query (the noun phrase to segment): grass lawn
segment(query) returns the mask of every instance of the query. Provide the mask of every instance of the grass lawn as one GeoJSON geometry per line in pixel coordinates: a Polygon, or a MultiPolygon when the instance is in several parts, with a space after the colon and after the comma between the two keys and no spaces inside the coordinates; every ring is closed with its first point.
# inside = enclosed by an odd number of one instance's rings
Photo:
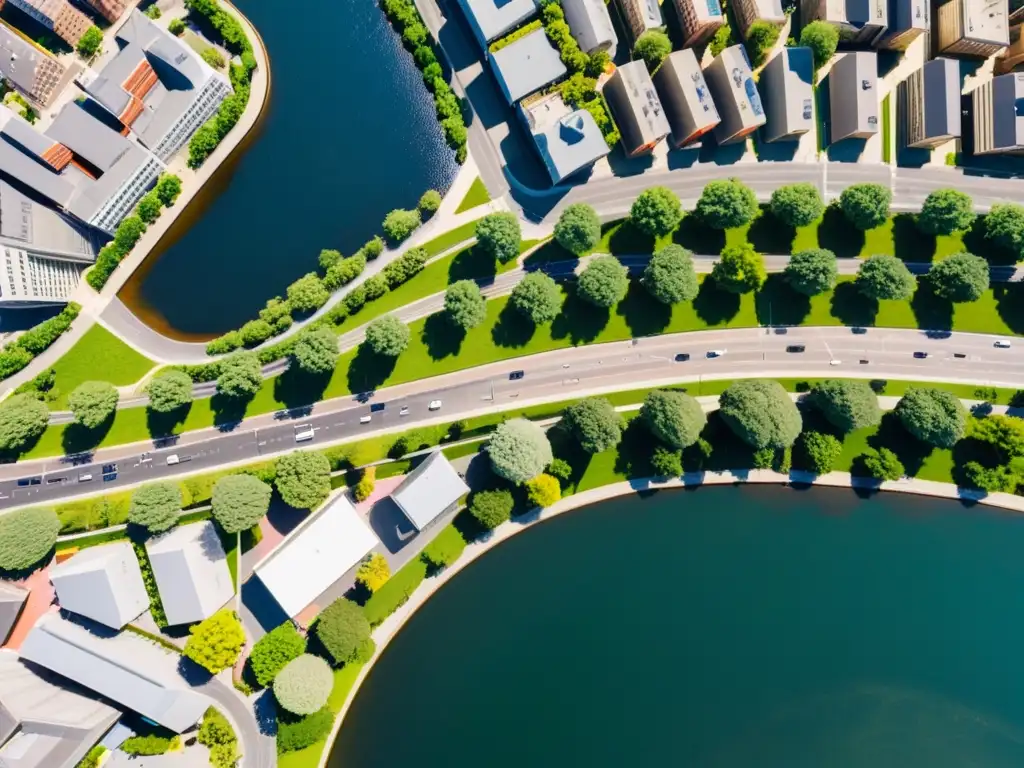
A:
{"type": "Polygon", "coordinates": [[[100,324],[94,324],[74,346],[55,363],[56,378],[54,386],[60,389],[60,396],[51,406],[58,410],[67,408],[67,396],[83,381],[99,379],[107,381],[116,386],[126,386],[136,383],[156,364],[120,340],[100,324]]]}
{"type": "Polygon", "coordinates": [[[408,563],[398,571],[380,588],[367,600],[363,607],[363,611],[371,626],[375,627],[381,623],[400,606],[406,602],[412,593],[426,577],[428,568],[426,563],[421,557],[417,557],[408,563]]]}
{"type": "Polygon", "coordinates": [[[882,151],[882,159],[884,163],[891,163],[892,159],[891,111],[891,94],[887,94],[882,101],[882,140],[883,144],[882,151]]]}
{"type": "Polygon", "coordinates": [[[473,238],[478,220],[473,220],[446,232],[424,243],[418,247],[424,248],[430,256],[435,256],[462,242],[473,238]]]}
{"type": "Polygon", "coordinates": [[[485,185],[478,176],[473,182],[471,186],[457,208],[455,212],[457,214],[486,203],[491,199],[485,185]]]}
{"type": "MultiPolygon", "coordinates": [[[[362,668],[361,664],[350,664],[334,671],[334,684],[327,705],[335,714],[339,713],[347,700],[357,677],[362,668]]],[[[278,768],[317,768],[322,754],[327,745],[326,740],[316,743],[302,750],[278,755],[277,762],[278,768]]]]}

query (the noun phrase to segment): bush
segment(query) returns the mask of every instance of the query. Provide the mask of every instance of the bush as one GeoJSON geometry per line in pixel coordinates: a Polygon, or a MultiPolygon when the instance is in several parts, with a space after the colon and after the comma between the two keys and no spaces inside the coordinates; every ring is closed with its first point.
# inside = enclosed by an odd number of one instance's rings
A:
{"type": "Polygon", "coordinates": [[[860,292],[869,297],[878,300],[908,300],[913,294],[916,288],[916,280],[903,261],[893,255],[873,255],[864,261],[859,268],[856,285],[860,292]]]}
{"type": "Polygon", "coordinates": [[[579,256],[591,251],[598,243],[601,237],[601,223],[596,211],[589,205],[581,203],[569,205],[562,211],[554,228],[554,236],[559,245],[569,252],[579,256]]]}
{"type": "Polygon", "coordinates": [[[231,398],[243,399],[251,397],[259,391],[262,385],[262,370],[257,356],[253,353],[235,353],[221,360],[220,367],[220,372],[217,378],[217,391],[220,395],[231,398]]]}
{"type": "Polygon", "coordinates": [[[591,454],[600,453],[613,447],[620,441],[622,432],[622,420],[609,401],[603,398],[595,397],[582,400],[566,408],[563,415],[562,423],[580,444],[584,451],[591,454]]]}
{"type": "Polygon", "coordinates": [[[396,316],[388,314],[379,317],[370,322],[366,329],[365,336],[365,341],[369,348],[376,354],[388,357],[397,357],[405,350],[409,343],[410,333],[408,326],[401,322],[396,316]]]}
{"type": "Polygon", "coordinates": [[[158,413],[171,413],[192,403],[193,397],[193,383],[190,377],[181,371],[171,369],[164,371],[153,378],[146,388],[149,400],[149,408],[158,413]]]}
{"type": "Polygon", "coordinates": [[[229,534],[235,534],[250,529],[261,521],[268,511],[272,492],[271,487],[252,475],[245,474],[235,474],[222,477],[214,484],[211,501],[213,517],[224,531],[229,534]]]}
{"type": "Polygon", "coordinates": [[[420,198],[417,206],[419,211],[424,218],[429,218],[438,210],[442,202],[442,198],[439,192],[429,188],[420,198]]]}
{"type": "Polygon", "coordinates": [[[940,189],[931,193],[926,197],[917,220],[919,227],[926,233],[934,235],[949,235],[957,231],[964,231],[970,228],[975,219],[972,197],[956,189],[940,189]]]}
{"type": "Polygon", "coordinates": [[[520,484],[540,474],[553,458],[550,444],[544,430],[535,423],[522,419],[512,419],[499,425],[490,438],[487,449],[493,471],[498,475],[516,484],[520,484]]]}
{"type": "Polygon", "coordinates": [[[164,173],[160,176],[154,189],[162,204],[166,207],[172,207],[176,201],[181,192],[182,187],[180,178],[176,175],[164,173]]]}
{"type": "Polygon", "coordinates": [[[988,263],[985,259],[966,252],[961,252],[952,255],[932,265],[927,276],[928,283],[935,294],[951,302],[958,303],[977,301],[990,287],[990,271],[988,263]]]}
{"type": "Polygon", "coordinates": [[[475,492],[470,498],[468,508],[470,513],[484,528],[491,530],[510,519],[514,504],[513,496],[507,489],[475,492]]]}
{"type": "Polygon", "coordinates": [[[185,31],[186,27],[184,20],[181,18],[175,18],[170,21],[168,25],[168,30],[172,35],[179,36],[185,31]]]}
{"type": "Polygon", "coordinates": [[[780,28],[773,23],[759,19],[754,21],[749,27],[746,34],[746,46],[752,66],[757,67],[762,65],[767,59],[768,55],[777,41],[780,33],[780,28]]]}
{"type": "Polygon", "coordinates": [[[319,614],[313,626],[313,631],[336,665],[354,662],[365,657],[368,646],[372,641],[370,637],[371,628],[360,607],[354,603],[344,598],[338,598],[319,614]]]}
{"type": "Polygon", "coordinates": [[[896,481],[905,475],[905,469],[897,456],[892,450],[883,447],[874,452],[867,453],[862,456],[862,463],[864,468],[868,473],[870,477],[881,480],[896,481]]]}
{"type": "Polygon", "coordinates": [[[808,404],[822,413],[826,420],[844,434],[874,426],[880,423],[882,415],[877,396],[866,380],[825,380],[814,386],[808,396],[808,404]]]}
{"type": "Polygon", "coordinates": [[[452,526],[448,526],[431,541],[422,552],[422,560],[434,569],[442,569],[448,567],[460,557],[467,543],[458,530],[452,526]]]}
{"type": "Polygon", "coordinates": [[[1012,252],[1018,261],[1024,253],[1024,206],[1011,203],[1000,203],[992,206],[990,212],[985,218],[985,237],[999,246],[1012,252]]]}
{"type": "Polygon", "coordinates": [[[329,268],[322,281],[325,288],[332,291],[350,282],[360,275],[365,268],[367,257],[361,253],[341,260],[338,264],[329,268]]]}
{"type": "Polygon", "coordinates": [[[658,186],[649,188],[641,193],[632,204],[629,217],[630,222],[644,233],[654,237],[662,237],[673,231],[679,224],[683,217],[681,205],[678,197],[672,191],[665,187],[658,186]]]}
{"type": "Polygon", "coordinates": [[[205,48],[200,55],[204,62],[214,69],[219,70],[224,69],[226,62],[222,54],[214,48],[205,48]]]}
{"type": "Polygon", "coordinates": [[[249,347],[257,346],[270,338],[273,334],[273,330],[268,322],[260,319],[254,319],[245,323],[239,331],[239,334],[244,346],[249,347]]]}
{"type": "Polygon", "coordinates": [[[572,467],[567,461],[555,457],[546,469],[546,473],[564,482],[568,481],[572,476],[572,467]]]}
{"type": "Polygon", "coordinates": [[[735,40],[733,36],[731,24],[727,23],[720,27],[716,32],[709,45],[710,54],[716,57],[728,47],[735,44],[735,40]]]}
{"type": "Polygon", "coordinates": [[[146,529],[150,534],[157,534],[169,530],[177,524],[182,507],[182,495],[178,485],[170,482],[160,482],[144,485],[132,493],[129,522],[146,529]]]}
{"type": "Polygon", "coordinates": [[[820,193],[815,185],[807,182],[801,182],[780,187],[773,192],[770,203],[770,210],[775,217],[784,223],[794,228],[807,226],[821,218],[824,212],[824,205],[820,193]]]}
{"type": "Polygon", "coordinates": [[[478,245],[487,255],[491,256],[500,263],[506,263],[515,259],[519,256],[521,244],[521,229],[519,219],[515,214],[508,212],[500,212],[486,215],[478,221],[475,230],[478,245]]]}
{"type": "Polygon", "coordinates": [[[286,295],[288,303],[293,311],[302,314],[310,313],[318,309],[326,303],[330,295],[320,279],[316,274],[311,272],[300,278],[288,286],[286,295]]]}
{"type": "Polygon", "coordinates": [[[331,492],[330,461],[320,452],[296,451],[278,458],[276,465],[275,485],[284,502],[295,508],[313,510],[325,501],[331,492]]]}
{"type": "Polygon", "coordinates": [[[180,736],[166,737],[154,734],[132,736],[123,741],[118,749],[128,755],[137,756],[153,756],[165,754],[180,742],[180,736]]]}
{"type": "Polygon", "coordinates": [[[360,250],[367,260],[373,260],[377,258],[383,253],[384,247],[384,241],[378,236],[376,236],[364,244],[360,250]]]}
{"type": "Polygon", "coordinates": [[[538,270],[527,274],[512,290],[509,301],[510,305],[537,326],[551,321],[558,316],[562,306],[562,293],[556,282],[548,275],[538,270]]]}
{"type": "Polygon", "coordinates": [[[666,477],[677,477],[683,474],[683,470],[680,451],[678,449],[674,450],[658,445],[654,450],[651,457],[651,467],[657,476],[666,477]]]}
{"type": "Polygon", "coordinates": [[[386,237],[393,242],[401,242],[408,238],[421,222],[419,210],[410,210],[396,209],[387,214],[382,225],[386,237]]]}
{"type": "Polygon", "coordinates": [[[352,489],[353,496],[356,502],[362,502],[370,498],[374,490],[376,473],[376,467],[371,466],[364,469],[359,480],[352,489]]]}
{"type": "Polygon", "coordinates": [[[842,191],[840,198],[840,207],[847,219],[858,229],[866,230],[882,225],[888,218],[892,195],[891,190],[887,187],[872,183],[853,184],[842,191]]]}
{"type": "Polygon", "coordinates": [[[56,543],[61,524],[57,515],[52,509],[42,508],[17,509],[0,515],[0,571],[21,571],[37,564],[50,553],[56,543]]]}
{"type": "Polygon", "coordinates": [[[800,413],[787,392],[778,382],[764,379],[748,379],[735,382],[724,391],[719,400],[719,414],[736,436],[755,449],[777,449],[791,446],[801,432],[802,424],[800,413]]]}
{"type": "Polygon", "coordinates": [[[339,354],[337,336],[325,325],[302,330],[298,335],[291,351],[291,359],[298,369],[307,374],[317,376],[325,375],[333,371],[339,354]]]}
{"type": "Polygon", "coordinates": [[[950,392],[932,388],[923,388],[911,387],[896,405],[895,412],[906,430],[919,440],[929,445],[942,448],[950,448],[965,435],[967,412],[958,398],[950,392]]]}
{"type": "Polygon", "coordinates": [[[445,312],[450,321],[458,328],[465,330],[478,326],[486,319],[487,311],[486,302],[477,283],[471,280],[459,280],[449,286],[446,291],[444,301],[445,312]]]}
{"type": "Polygon", "coordinates": [[[103,41],[103,35],[101,30],[96,26],[92,24],[83,34],[79,39],[76,45],[76,50],[83,58],[90,59],[100,51],[103,41]]]}
{"type": "Polygon", "coordinates": [[[633,49],[634,57],[644,61],[649,71],[653,72],[672,51],[672,44],[666,33],[659,29],[651,29],[641,34],[637,39],[633,49]]]}
{"type": "Polygon", "coordinates": [[[543,508],[549,507],[561,498],[561,487],[558,479],[546,474],[541,474],[526,481],[527,497],[533,505],[543,508]]]}
{"type": "Polygon", "coordinates": [[[268,686],[277,675],[289,662],[303,654],[306,648],[306,639],[300,634],[291,621],[287,621],[265,635],[256,642],[249,657],[248,662],[257,681],[261,686],[268,686]]]}
{"type": "Polygon", "coordinates": [[[407,251],[398,259],[387,265],[382,272],[389,288],[394,288],[406,282],[421,271],[424,267],[429,257],[427,251],[422,248],[414,248],[407,251]]]}
{"type": "Polygon", "coordinates": [[[219,355],[236,350],[242,346],[242,341],[241,334],[236,330],[232,330],[209,342],[206,346],[206,351],[208,355],[219,355]]]}
{"type": "Polygon", "coordinates": [[[46,429],[49,422],[49,410],[44,403],[29,395],[22,394],[11,396],[0,404],[0,451],[12,453],[23,449],[40,437],[46,429]]]}
{"type": "Polygon", "coordinates": [[[334,266],[341,262],[343,256],[339,251],[332,249],[322,249],[318,258],[318,266],[321,272],[325,274],[334,266]]]}
{"type": "Polygon", "coordinates": [[[182,654],[213,674],[233,666],[241,652],[245,642],[245,636],[240,619],[234,611],[224,608],[200,622],[189,627],[189,635],[182,654]]]}
{"type": "Polygon", "coordinates": [[[629,287],[628,270],[615,256],[600,256],[592,259],[577,279],[577,296],[598,307],[609,308],[619,303],[625,296],[629,287]]]}
{"type": "Polygon", "coordinates": [[[819,69],[830,60],[835,53],[839,42],[839,35],[838,28],[832,24],[825,21],[817,20],[805,25],[801,31],[800,40],[800,45],[811,48],[815,70],[819,69]]]}
{"type": "Polygon", "coordinates": [[[119,249],[122,254],[126,254],[131,251],[146,229],[145,223],[137,216],[132,215],[122,220],[115,231],[113,243],[119,249]]]}
{"type": "Polygon", "coordinates": [[[711,277],[718,287],[729,292],[741,294],[758,290],[765,282],[767,275],[763,257],[748,243],[726,247],[722,250],[720,258],[712,268],[711,277]]]}
{"type": "Polygon", "coordinates": [[[695,213],[709,226],[716,229],[726,229],[744,226],[752,221],[759,212],[757,197],[753,191],[737,179],[710,181],[704,188],[696,206],[695,213]]]}
{"type": "Polygon", "coordinates": [[[68,399],[69,408],[73,412],[76,423],[88,429],[95,429],[112,417],[116,410],[119,398],[118,390],[112,385],[107,382],[97,381],[85,381],[73,390],[68,399]]]}
{"type": "Polygon", "coordinates": [[[1022,479],[1008,466],[987,467],[975,461],[965,463],[963,467],[963,473],[966,485],[971,488],[977,489],[989,493],[994,493],[998,492],[1015,494],[1022,479]]]}
{"type": "Polygon", "coordinates": [[[326,705],[334,683],[333,674],[329,664],[322,658],[309,654],[302,654],[288,663],[278,674],[273,682],[273,691],[278,704],[287,711],[299,715],[312,715],[326,705]]]}
{"type": "Polygon", "coordinates": [[[814,296],[834,288],[838,279],[838,271],[835,253],[826,249],[809,249],[793,254],[783,273],[784,278],[795,291],[808,296],[814,296]]]}
{"type": "Polygon", "coordinates": [[[204,714],[197,736],[197,741],[209,748],[209,754],[210,763],[213,768],[234,768],[241,757],[238,748],[238,739],[226,717],[214,708],[210,706],[204,714]]]}
{"type": "Polygon", "coordinates": [[[842,451],[841,443],[831,434],[810,431],[802,433],[800,443],[805,466],[808,471],[818,475],[826,474],[832,470],[842,451]]]}
{"type": "Polygon", "coordinates": [[[387,582],[391,576],[390,569],[387,561],[381,553],[373,553],[360,564],[356,577],[356,581],[364,586],[371,593],[375,592],[387,582]]]}
{"type": "Polygon", "coordinates": [[[283,720],[278,723],[277,736],[277,748],[279,753],[286,753],[303,749],[324,740],[332,731],[335,714],[330,708],[325,707],[314,714],[295,721],[283,720]]]}
{"type": "Polygon", "coordinates": [[[655,252],[644,271],[643,283],[648,292],[662,304],[674,304],[695,299],[700,289],[690,252],[677,244],[669,244],[655,252]]]}
{"type": "Polygon", "coordinates": [[[141,198],[136,208],[135,214],[147,225],[151,224],[158,219],[161,213],[162,207],[161,201],[155,190],[152,190],[141,198]]]}
{"type": "Polygon", "coordinates": [[[707,418],[701,406],[693,397],[681,392],[669,390],[655,390],[648,393],[640,410],[640,417],[645,425],[656,438],[671,448],[678,449],[686,448],[697,441],[706,424],[707,418]]]}

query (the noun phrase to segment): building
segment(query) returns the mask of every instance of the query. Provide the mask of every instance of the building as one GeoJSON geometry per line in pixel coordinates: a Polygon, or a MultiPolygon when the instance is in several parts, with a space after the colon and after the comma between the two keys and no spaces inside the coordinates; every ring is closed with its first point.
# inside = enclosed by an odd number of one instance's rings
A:
{"type": "Polygon", "coordinates": [[[726,22],[724,13],[719,0],[674,0],[684,39],[683,47],[687,48],[706,44],[726,22]]]}
{"type": "Polygon", "coordinates": [[[0,21],[0,76],[27,99],[41,108],[48,106],[52,99],[57,86],[67,69],[54,58],[35,46],[27,42],[4,23],[0,21]]]}
{"type": "Polygon", "coordinates": [[[345,496],[339,494],[327,505],[309,516],[286,537],[282,543],[255,566],[254,573],[288,616],[295,617],[331,586],[355,566],[379,544],[377,537],[345,496]]]}
{"type": "Polygon", "coordinates": [[[693,50],[688,48],[671,53],[657,70],[653,79],[671,129],[671,141],[674,146],[681,147],[696,141],[719,124],[720,116],[712,98],[702,70],[693,50]]]}
{"type": "Polygon", "coordinates": [[[423,530],[470,492],[469,487],[440,450],[435,450],[411,472],[391,495],[392,499],[418,531],[423,530]]]}
{"type": "Polygon", "coordinates": [[[854,44],[871,45],[886,31],[888,20],[888,0],[804,0],[802,4],[802,12],[805,23],[814,20],[824,20],[838,28],[841,40],[854,44]]]}
{"type": "Polygon", "coordinates": [[[62,39],[72,47],[76,46],[83,34],[93,25],[92,21],[88,16],[65,0],[6,0],[62,39]]]}
{"type": "Polygon", "coordinates": [[[127,632],[110,637],[101,636],[50,612],[39,619],[26,638],[20,650],[22,658],[90,690],[125,709],[133,711],[154,722],[177,733],[187,730],[198,722],[212,702],[208,697],[192,689],[177,670],[180,657],[143,638],[127,632]]]}
{"type": "Polygon", "coordinates": [[[233,93],[228,79],[212,68],[189,46],[149,19],[136,8],[118,31],[115,38],[120,50],[99,73],[89,70],[77,79],[84,90],[136,136],[142,144],[165,162],[187,143],[196,130],[215,114],[221,102],[233,93]]]}
{"type": "Polygon", "coordinates": [[[762,133],[766,141],[798,140],[800,136],[815,129],[813,80],[814,76],[813,57],[811,49],[806,47],[785,47],[767,63],[761,73],[760,82],[762,87],[764,111],[767,119],[762,133]]]}
{"type": "Polygon", "coordinates": [[[657,0],[617,0],[620,11],[634,43],[644,32],[654,29],[661,29],[665,26],[661,10],[657,0]]]}
{"type": "Polygon", "coordinates": [[[604,50],[614,59],[618,41],[607,6],[603,0],[562,0],[562,9],[573,36],[581,49],[588,54],[604,50]]]}
{"type": "Polygon", "coordinates": [[[879,131],[879,96],[877,86],[877,55],[872,52],[850,52],[840,56],[829,72],[829,88],[831,127],[830,141],[834,143],[849,138],[867,139],[879,131]]]}
{"type": "Polygon", "coordinates": [[[561,59],[558,51],[551,42],[543,29],[538,29],[491,54],[490,58],[491,66],[498,84],[508,103],[512,105],[521,99],[541,89],[566,75],[567,70],[561,59]]]}
{"type": "Polygon", "coordinates": [[[906,50],[915,39],[930,32],[931,22],[930,0],[892,0],[889,10],[887,32],[876,42],[879,47],[894,50],[906,50]]]}
{"type": "Polygon", "coordinates": [[[998,53],[1009,44],[1008,6],[1006,0],[949,0],[939,6],[936,20],[937,30],[937,53],[942,54],[958,54],[986,58],[998,53]]]}
{"type": "Polygon", "coordinates": [[[785,24],[787,17],[782,7],[781,0],[737,0],[733,10],[745,38],[748,34],[752,22],[760,20],[769,22],[780,27],[785,24]]]}
{"type": "Polygon", "coordinates": [[[457,0],[464,12],[470,27],[482,48],[487,51],[489,43],[503,36],[520,26],[536,14],[538,9],[538,0],[457,0]]]}
{"type": "Polygon", "coordinates": [[[720,116],[721,120],[714,130],[714,136],[719,145],[723,145],[742,141],[750,134],[765,123],[766,118],[758,90],[753,78],[749,60],[742,45],[734,45],[722,51],[706,69],[704,74],[720,116]]]}
{"type": "Polygon", "coordinates": [[[83,0],[86,4],[110,23],[116,22],[124,12],[128,4],[127,0],[83,0]]]}
{"type": "Polygon", "coordinates": [[[959,63],[951,59],[938,58],[928,62],[898,85],[898,107],[907,146],[918,148],[933,148],[938,145],[961,136],[961,93],[959,63]]]}
{"type": "Polygon", "coordinates": [[[75,768],[88,752],[114,725],[121,716],[119,711],[103,702],[62,684],[56,675],[20,660],[13,651],[3,649],[0,653],[0,766],[7,768],[75,768]]]}
{"type": "Polygon", "coordinates": [[[55,589],[60,607],[115,629],[120,629],[135,619],[150,606],[137,558],[130,542],[123,541],[100,546],[87,548],[50,569],[50,579],[55,589]]]}
{"type": "MultiPolygon", "coordinates": [[[[1021,23],[1011,24],[1009,36],[1010,40],[1009,46],[996,58],[994,70],[995,74],[1004,74],[1012,71],[1024,62],[1024,37],[1021,33],[1022,27],[1021,23]]],[[[1024,6],[1019,10],[1024,11],[1024,6]]]]}
{"type": "Polygon", "coordinates": [[[671,129],[645,63],[640,59],[618,67],[604,86],[603,92],[620,132],[623,149],[630,158],[650,153],[658,143],[670,133],[671,129]]]}
{"type": "Polygon", "coordinates": [[[212,615],[233,597],[235,591],[224,550],[213,523],[209,520],[178,527],[149,541],[145,545],[168,624],[172,626],[198,622],[212,615]]]}
{"type": "Polygon", "coordinates": [[[0,582],[0,647],[6,642],[14,626],[20,617],[23,606],[29,595],[28,591],[8,582],[0,582]]]}
{"type": "Polygon", "coordinates": [[[971,92],[971,101],[975,154],[1024,154],[1024,73],[1010,73],[995,77],[971,92]]]}
{"type": "Polygon", "coordinates": [[[575,174],[590,167],[611,152],[592,114],[585,110],[574,110],[565,103],[560,93],[556,92],[534,99],[525,100],[520,103],[520,115],[554,184],[559,184],[575,174]]]}

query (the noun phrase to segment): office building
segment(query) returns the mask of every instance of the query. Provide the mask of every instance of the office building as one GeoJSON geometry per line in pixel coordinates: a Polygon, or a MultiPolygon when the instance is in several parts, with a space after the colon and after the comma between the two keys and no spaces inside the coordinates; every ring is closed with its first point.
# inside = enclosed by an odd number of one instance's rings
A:
{"type": "Polygon", "coordinates": [[[805,23],[814,20],[823,20],[838,28],[841,40],[849,43],[867,45],[874,43],[886,30],[888,21],[888,0],[803,0],[802,12],[805,23]]]}
{"type": "Polygon", "coordinates": [[[889,8],[887,32],[876,42],[878,47],[893,50],[906,50],[915,39],[930,32],[931,22],[930,0],[891,0],[889,8]]]}
{"type": "Polygon", "coordinates": [[[616,0],[629,32],[634,43],[644,32],[654,29],[661,29],[665,26],[660,6],[656,0],[616,0]]]}
{"type": "Polygon", "coordinates": [[[719,0],[674,0],[684,39],[684,48],[706,44],[726,22],[722,7],[719,0]]]}
{"type": "Polygon", "coordinates": [[[671,142],[677,148],[694,142],[719,124],[720,118],[699,63],[693,50],[688,48],[671,53],[657,70],[653,79],[671,129],[671,142]]]}
{"type": "Polygon", "coordinates": [[[721,119],[720,123],[714,129],[713,134],[717,142],[722,145],[743,141],[750,134],[766,122],[764,110],[744,47],[740,45],[734,45],[722,51],[705,70],[704,74],[721,119]]]}
{"type": "Polygon", "coordinates": [[[234,596],[234,588],[223,547],[213,523],[208,520],[178,527],[146,542],[145,546],[168,625],[173,626],[193,623],[206,619],[227,603],[234,596]]]}
{"type": "Polygon", "coordinates": [[[22,11],[63,40],[72,47],[76,46],[83,34],[93,25],[92,21],[88,16],[65,0],[5,0],[22,11]]]}
{"type": "Polygon", "coordinates": [[[898,107],[906,145],[915,148],[933,148],[938,145],[961,136],[961,93],[959,63],[949,58],[938,58],[928,62],[898,85],[898,107]]]}
{"type": "Polygon", "coordinates": [[[561,59],[558,51],[551,42],[543,29],[538,29],[491,54],[490,59],[491,67],[500,88],[507,101],[511,105],[566,75],[567,70],[561,59]]]}
{"type": "Polygon", "coordinates": [[[84,549],[65,561],[51,568],[49,574],[61,608],[118,630],[135,619],[149,607],[149,599],[146,592],[137,558],[130,542],[124,541],[84,549]]]}
{"type": "Polygon", "coordinates": [[[1007,0],[949,0],[939,7],[936,18],[937,34],[937,53],[942,54],[957,54],[986,58],[998,53],[1010,43],[1007,0]]]}
{"type": "Polygon", "coordinates": [[[831,143],[850,138],[867,139],[879,131],[879,97],[877,85],[877,54],[870,52],[850,52],[839,56],[829,73],[829,90],[831,125],[831,143]]]}
{"type": "Polygon", "coordinates": [[[559,184],[575,174],[591,166],[611,152],[592,114],[585,110],[574,110],[565,103],[560,93],[556,92],[534,99],[526,100],[520,103],[520,115],[554,184],[559,184]]]}
{"type": "Polygon", "coordinates": [[[27,99],[40,108],[47,107],[55,94],[55,89],[66,71],[65,67],[54,58],[26,41],[0,20],[0,76],[27,99]]]}
{"type": "Polygon", "coordinates": [[[671,129],[645,63],[641,59],[619,66],[604,87],[603,92],[619,130],[624,151],[630,158],[650,153],[658,143],[670,133],[671,129]]]}
{"type": "Polygon", "coordinates": [[[84,90],[136,136],[142,144],[165,162],[184,146],[199,127],[215,114],[221,102],[233,93],[228,78],[213,69],[189,46],[149,19],[136,8],[114,38],[121,49],[99,73],[88,71],[77,79],[84,90]]]}
{"type": "Polygon", "coordinates": [[[488,44],[517,28],[536,14],[538,9],[538,0],[458,0],[474,35],[485,52],[488,50],[488,44]]]}
{"type": "Polygon", "coordinates": [[[734,7],[734,12],[745,39],[748,34],[750,26],[755,21],[766,21],[780,27],[785,24],[787,17],[782,7],[781,0],[736,0],[734,7]]]}
{"type": "Polygon", "coordinates": [[[813,54],[809,47],[784,47],[768,63],[761,72],[760,82],[766,121],[762,134],[766,141],[797,140],[804,134],[814,130],[813,54]]]}
{"type": "Polygon", "coordinates": [[[588,54],[603,50],[613,59],[616,53],[618,41],[607,6],[603,0],[562,0],[561,7],[574,38],[581,49],[588,54]]]}
{"type": "Polygon", "coordinates": [[[971,103],[974,134],[974,153],[979,155],[990,154],[1024,154],[1024,73],[1010,73],[995,77],[971,92],[971,103]]]}

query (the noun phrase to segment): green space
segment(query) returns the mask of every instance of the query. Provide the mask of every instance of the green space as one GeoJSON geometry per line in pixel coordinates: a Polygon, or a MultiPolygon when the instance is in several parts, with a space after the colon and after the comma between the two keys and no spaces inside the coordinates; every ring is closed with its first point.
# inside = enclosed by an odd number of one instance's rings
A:
{"type": "Polygon", "coordinates": [[[478,176],[473,182],[471,186],[457,208],[455,212],[457,214],[489,202],[491,198],[484,184],[478,176]]]}
{"type": "Polygon", "coordinates": [[[882,140],[883,144],[882,151],[882,156],[883,162],[888,164],[892,162],[892,144],[891,121],[891,94],[887,94],[882,101],[882,140]]]}
{"type": "Polygon", "coordinates": [[[139,381],[154,367],[155,363],[122,341],[98,323],[93,325],[73,347],[53,365],[56,375],[54,385],[60,392],[52,407],[57,410],[66,409],[68,395],[81,383],[88,380],[102,380],[118,386],[128,386],[139,381]]]}
{"type": "MultiPolygon", "coordinates": [[[[358,675],[362,668],[361,664],[347,664],[338,669],[334,670],[334,684],[327,705],[335,715],[339,713],[347,700],[358,675]]],[[[317,768],[322,754],[327,745],[326,740],[322,740],[304,749],[277,755],[277,764],[279,768],[317,768]]]]}
{"type": "Polygon", "coordinates": [[[435,256],[461,243],[473,239],[477,220],[473,220],[446,232],[418,246],[426,250],[429,256],[435,256]]]}

